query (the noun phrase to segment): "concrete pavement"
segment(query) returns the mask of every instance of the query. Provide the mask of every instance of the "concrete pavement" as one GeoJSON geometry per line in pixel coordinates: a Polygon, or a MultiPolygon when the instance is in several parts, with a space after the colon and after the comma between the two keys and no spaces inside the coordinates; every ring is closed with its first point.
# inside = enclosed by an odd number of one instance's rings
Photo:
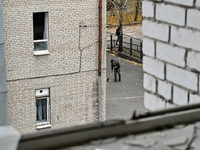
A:
{"type": "Polygon", "coordinates": [[[122,81],[120,82],[114,82],[114,74],[112,74],[112,75],[109,82],[107,82],[106,87],[107,85],[106,96],[107,101],[106,106],[106,118],[107,120],[114,119],[130,119],[135,109],[137,111],[137,113],[141,113],[145,111],[144,104],[144,99],[143,78],[143,74],[142,65],[119,57],[115,54],[107,53],[107,79],[111,71],[111,65],[110,60],[112,59],[117,60],[120,62],[121,66],[121,71],[122,81]]]}

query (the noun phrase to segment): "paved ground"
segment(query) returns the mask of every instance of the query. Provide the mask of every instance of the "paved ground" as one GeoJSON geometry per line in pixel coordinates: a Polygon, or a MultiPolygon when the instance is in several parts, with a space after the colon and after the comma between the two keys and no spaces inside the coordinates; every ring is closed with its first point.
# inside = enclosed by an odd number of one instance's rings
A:
{"type": "Polygon", "coordinates": [[[106,116],[107,120],[114,119],[130,119],[134,110],[135,110],[139,113],[140,112],[144,112],[145,110],[143,103],[144,96],[143,81],[143,74],[142,65],[119,57],[116,55],[109,53],[107,53],[107,78],[109,75],[111,70],[111,66],[110,62],[111,58],[119,61],[121,65],[121,69],[122,81],[120,82],[114,82],[114,77],[113,73],[111,78],[109,82],[107,82],[107,90],[106,95],[107,93],[106,99],[107,97],[106,112],[106,116]]]}

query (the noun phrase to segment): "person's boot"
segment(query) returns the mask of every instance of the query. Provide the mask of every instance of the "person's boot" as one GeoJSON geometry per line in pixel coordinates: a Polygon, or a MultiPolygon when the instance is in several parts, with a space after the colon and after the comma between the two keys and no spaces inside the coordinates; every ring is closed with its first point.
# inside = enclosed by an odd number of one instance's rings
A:
{"type": "Polygon", "coordinates": [[[115,78],[114,82],[117,82],[117,75],[115,70],[114,74],[115,72],[114,77],[115,78]]]}
{"type": "Polygon", "coordinates": [[[119,80],[117,81],[121,82],[121,75],[119,75],[119,80]]]}

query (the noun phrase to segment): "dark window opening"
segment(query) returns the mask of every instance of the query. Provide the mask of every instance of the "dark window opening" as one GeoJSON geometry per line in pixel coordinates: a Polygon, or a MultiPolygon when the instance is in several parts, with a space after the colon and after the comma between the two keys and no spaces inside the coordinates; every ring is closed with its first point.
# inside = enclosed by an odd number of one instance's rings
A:
{"type": "Polygon", "coordinates": [[[37,13],[33,13],[33,29],[34,47],[34,51],[48,50],[48,13],[46,12],[41,12],[37,13]]]}

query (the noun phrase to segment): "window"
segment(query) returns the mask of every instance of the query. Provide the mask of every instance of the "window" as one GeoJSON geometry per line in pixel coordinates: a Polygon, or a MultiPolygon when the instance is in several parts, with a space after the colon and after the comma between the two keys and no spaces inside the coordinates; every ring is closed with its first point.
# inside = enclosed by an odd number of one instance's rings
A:
{"type": "Polygon", "coordinates": [[[43,125],[50,124],[50,109],[49,94],[49,89],[38,89],[40,90],[36,90],[36,117],[37,125],[43,125]]]}
{"type": "Polygon", "coordinates": [[[44,54],[48,54],[48,13],[46,12],[41,12],[37,13],[33,13],[33,30],[34,34],[33,32],[34,44],[34,54],[37,55],[44,54]]]}

